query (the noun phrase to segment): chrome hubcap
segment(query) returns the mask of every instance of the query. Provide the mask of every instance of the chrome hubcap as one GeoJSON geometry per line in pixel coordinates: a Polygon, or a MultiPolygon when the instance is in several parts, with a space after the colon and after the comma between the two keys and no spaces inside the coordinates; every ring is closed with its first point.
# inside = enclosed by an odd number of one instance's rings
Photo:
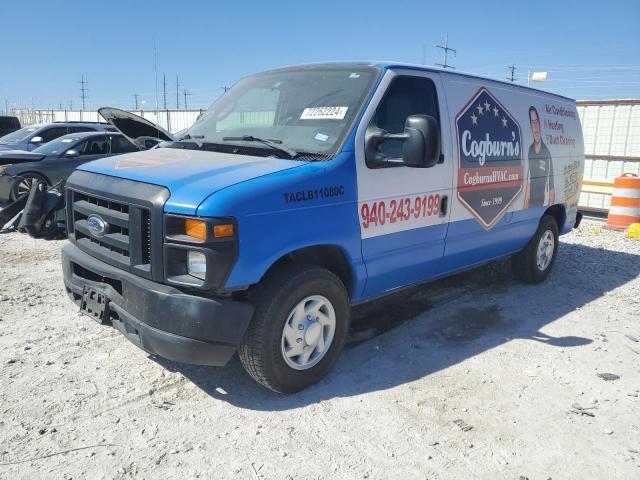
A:
{"type": "Polygon", "coordinates": [[[20,179],[20,180],[17,187],[17,196],[19,197],[30,192],[31,188],[35,182],[35,178],[29,177],[24,177],[20,179]]]}
{"type": "Polygon", "coordinates": [[[336,321],[336,313],[331,303],[326,297],[319,295],[313,295],[302,300],[292,309],[285,323],[281,340],[281,349],[283,357],[288,366],[297,370],[304,370],[315,366],[325,355],[330,348],[335,333],[336,321]]]}
{"type": "Polygon", "coordinates": [[[537,250],[536,260],[538,269],[542,271],[546,270],[552,260],[555,246],[555,242],[553,234],[550,230],[546,230],[540,239],[537,250]]]}

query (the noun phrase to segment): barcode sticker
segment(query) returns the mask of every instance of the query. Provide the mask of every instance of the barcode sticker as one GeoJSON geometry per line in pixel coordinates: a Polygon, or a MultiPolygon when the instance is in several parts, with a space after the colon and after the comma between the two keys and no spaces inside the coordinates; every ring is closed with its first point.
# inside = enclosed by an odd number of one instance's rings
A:
{"type": "Polygon", "coordinates": [[[301,114],[300,119],[337,119],[339,120],[344,119],[348,109],[348,107],[312,107],[310,108],[305,108],[301,114]]]}

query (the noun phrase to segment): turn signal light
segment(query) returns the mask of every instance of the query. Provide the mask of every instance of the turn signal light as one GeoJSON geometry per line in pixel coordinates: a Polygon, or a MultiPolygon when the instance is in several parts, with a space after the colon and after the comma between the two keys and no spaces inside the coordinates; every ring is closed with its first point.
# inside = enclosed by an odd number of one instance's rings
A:
{"type": "Polygon", "coordinates": [[[220,225],[214,225],[214,238],[224,238],[233,237],[234,233],[234,224],[224,224],[220,225]]]}
{"type": "Polygon", "coordinates": [[[206,224],[203,220],[185,219],[185,233],[189,236],[201,240],[206,240],[206,224]]]}

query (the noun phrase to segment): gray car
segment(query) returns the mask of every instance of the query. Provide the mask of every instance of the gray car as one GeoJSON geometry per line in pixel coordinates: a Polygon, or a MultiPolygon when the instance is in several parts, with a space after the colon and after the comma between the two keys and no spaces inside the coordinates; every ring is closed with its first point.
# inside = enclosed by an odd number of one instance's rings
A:
{"type": "Polygon", "coordinates": [[[113,127],[106,123],[92,122],[55,122],[47,124],[35,125],[22,128],[6,135],[0,137],[0,151],[7,150],[18,150],[31,151],[49,142],[66,134],[84,132],[109,131],[116,131],[113,127]]]}
{"type": "Polygon", "coordinates": [[[14,200],[28,192],[35,181],[45,182],[49,186],[64,180],[80,165],[103,157],[137,151],[140,149],[121,134],[114,132],[81,132],[60,137],[30,152],[15,150],[0,151],[0,201],[14,200]]]}

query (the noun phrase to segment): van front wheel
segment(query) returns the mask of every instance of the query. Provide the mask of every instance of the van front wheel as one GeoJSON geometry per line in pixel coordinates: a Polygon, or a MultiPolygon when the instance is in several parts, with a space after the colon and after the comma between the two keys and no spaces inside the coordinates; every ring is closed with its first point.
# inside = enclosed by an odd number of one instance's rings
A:
{"type": "Polygon", "coordinates": [[[536,284],[544,281],[551,271],[556,258],[559,244],[559,230],[555,219],[550,215],[544,215],[541,220],[534,236],[523,250],[512,257],[512,267],[515,277],[522,281],[532,284],[536,284]]]}
{"type": "Polygon", "coordinates": [[[342,350],[348,329],[350,311],[348,294],[341,280],[329,270],[312,265],[286,265],[267,275],[250,298],[255,308],[254,316],[239,348],[239,357],[247,372],[259,383],[279,393],[294,393],[318,382],[330,371],[342,350]]]}

